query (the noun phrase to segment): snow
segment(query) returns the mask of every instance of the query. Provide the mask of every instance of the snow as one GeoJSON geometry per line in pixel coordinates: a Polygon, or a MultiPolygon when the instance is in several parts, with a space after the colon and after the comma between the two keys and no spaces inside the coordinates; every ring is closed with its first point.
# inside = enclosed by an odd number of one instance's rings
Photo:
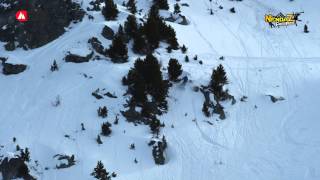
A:
{"type": "MultiPolygon", "coordinates": [[[[105,22],[99,12],[88,12],[96,18],[92,22],[86,18],[81,22],[73,25],[67,32],[56,40],[42,47],[27,51],[19,49],[11,53],[0,47],[0,56],[9,57],[8,61],[27,64],[30,69],[18,75],[8,76],[0,74],[1,89],[0,94],[0,144],[5,147],[0,149],[0,154],[4,155],[15,151],[16,143],[22,148],[29,147],[31,154],[31,159],[39,162],[38,170],[30,172],[41,180],[64,179],[94,179],[90,175],[98,160],[102,161],[109,172],[115,172],[119,175],[113,179],[168,180],[174,179],[189,180],[209,180],[213,179],[234,180],[242,179],[277,180],[320,180],[320,140],[318,114],[320,85],[320,29],[318,21],[320,3],[315,0],[303,1],[271,0],[267,1],[245,0],[241,2],[216,1],[225,8],[221,10],[213,3],[214,15],[210,16],[207,9],[211,6],[208,0],[182,0],[181,3],[188,3],[190,7],[181,6],[182,12],[192,24],[186,26],[170,23],[176,30],[179,43],[188,46],[189,63],[184,62],[184,55],[178,51],[168,54],[164,48],[157,49],[156,55],[165,68],[170,58],[177,58],[181,62],[184,72],[192,82],[186,85],[176,84],[171,88],[168,100],[170,111],[159,118],[167,125],[161,130],[168,142],[166,165],[160,166],[155,165],[152,156],[152,148],[147,145],[152,136],[148,127],[143,125],[135,126],[119,115],[119,125],[112,125],[112,133],[110,137],[101,137],[104,144],[98,145],[95,140],[100,131],[100,125],[107,121],[111,123],[123,108],[126,98],[121,96],[126,92],[126,87],[121,85],[121,79],[133,65],[134,61],[138,56],[130,52],[129,62],[125,64],[114,64],[109,61],[92,61],[80,64],[66,63],[62,60],[67,51],[88,54],[87,40],[96,35],[106,48],[111,43],[100,35],[104,23],[116,30],[119,23],[123,23],[128,13],[121,5],[122,1],[117,2],[121,13],[118,21],[105,22]],[[213,69],[221,63],[225,67],[230,83],[227,87],[238,102],[234,105],[225,102],[227,119],[222,121],[216,116],[207,119],[201,111],[204,99],[202,94],[191,89],[195,86],[208,84],[213,69]],[[294,11],[304,11],[298,26],[270,29],[263,19],[265,13],[290,13],[294,11]],[[53,156],[57,154],[75,155],[76,165],[67,169],[59,170],[53,169],[57,163],[53,156]],[[98,101],[90,94],[98,88],[116,93],[118,99],[106,98],[98,101]],[[101,106],[107,106],[109,111],[108,119],[98,118],[96,111],[101,106]],[[54,59],[58,61],[59,71],[51,73],[50,66],[54,59]],[[267,95],[281,96],[286,100],[273,103],[267,95]],[[62,105],[53,108],[52,103],[59,94],[62,105]],[[309,26],[310,34],[302,33],[305,22],[309,26]],[[229,9],[234,6],[236,10],[236,14],[230,14],[229,9]],[[240,102],[241,96],[248,96],[247,102],[240,102]],[[136,150],[128,149],[131,143],[135,144],[136,150]],[[80,123],[84,123],[86,130],[82,132],[80,123]],[[195,61],[191,58],[197,54],[199,59],[195,61]],[[13,137],[17,137],[17,143],[12,142],[13,137]],[[86,79],[83,74],[94,77],[86,79]],[[224,56],[225,60],[218,60],[220,56],[224,56]],[[203,60],[203,65],[199,65],[199,60],[203,60]],[[138,164],[133,163],[136,157],[138,164]]],[[[151,2],[146,0],[138,0],[138,6],[145,14],[151,2]]],[[[87,6],[89,1],[84,1],[83,6],[87,6]]],[[[176,2],[172,0],[170,8],[176,2]]]]}

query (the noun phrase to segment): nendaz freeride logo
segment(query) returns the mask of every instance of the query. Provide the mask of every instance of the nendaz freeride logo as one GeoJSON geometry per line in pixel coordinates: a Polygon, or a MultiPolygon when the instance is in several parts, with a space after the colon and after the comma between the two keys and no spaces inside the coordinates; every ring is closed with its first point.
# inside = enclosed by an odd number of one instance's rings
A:
{"type": "Polygon", "coordinates": [[[266,23],[268,23],[271,28],[276,27],[284,26],[295,25],[297,26],[297,21],[302,21],[297,18],[304,12],[290,13],[285,15],[280,12],[279,14],[275,15],[270,14],[266,14],[264,19],[266,23]]]}

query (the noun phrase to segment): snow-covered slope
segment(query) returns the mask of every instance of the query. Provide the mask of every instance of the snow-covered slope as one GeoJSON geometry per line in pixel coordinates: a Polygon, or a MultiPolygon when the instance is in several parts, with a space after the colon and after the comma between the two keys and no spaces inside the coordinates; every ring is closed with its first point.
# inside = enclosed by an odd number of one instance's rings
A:
{"type": "MultiPolygon", "coordinates": [[[[180,60],[184,71],[192,81],[185,86],[177,84],[170,88],[169,99],[169,111],[159,118],[167,125],[161,130],[168,140],[168,147],[166,164],[162,166],[154,165],[151,149],[147,144],[152,137],[147,126],[135,126],[120,116],[119,125],[112,127],[113,132],[111,136],[102,138],[103,144],[99,146],[95,140],[103,120],[97,116],[96,110],[101,106],[107,106],[109,110],[108,122],[112,122],[122,109],[126,99],[122,96],[126,91],[126,87],[122,86],[121,79],[133,65],[134,61],[138,56],[130,52],[129,62],[124,64],[114,64],[109,61],[92,61],[80,64],[66,63],[62,60],[67,51],[77,49],[83,52],[88,50],[87,40],[93,36],[98,37],[106,48],[111,43],[100,34],[105,24],[115,29],[124,21],[128,13],[120,0],[116,1],[121,12],[117,21],[105,21],[100,12],[87,12],[95,17],[92,22],[86,18],[73,26],[58,39],[42,47],[27,51],[20,49],[9,53],[0,47],[0,57],[10,57],[8,61],[21,62],[28,65],[28,69],[19,75],[7,76],[0,74],[0,146],[0,155],[15,151],[16,144],[30,149],[32,161],[37,160],[40,164],[31,173],[42,180],[53,180],[94,179],[90,175],[98,160],[102,160],[108,171],[118,173],[117,180],[135,179],[144,180],[169,180],[173,179],[186,180],[212,180],[239,180],[243,179],[258,180],[320,180],[320,126],[318,109],[320,100],[318,93],[320,89],[320,44],[319,1],[315,0],[302,1],[270,0],[217,1],[210,4],[209,0],[181,0],[180,3],[188,3],[190,7],[181,7],[182,12],[190,21],[190,25],[186,26],[170,23],[176,30],[179,43],[188,46],[189,63],[184,62],[184,55],[178,51],[168,54],[164,48],[157,49],[155,55],[161,60],[162,66],[167,66],[169,58],[175,57],[180,60]],[[208,84],[212,70],[221,63],[225,67],[230,83],[228,87],[237,100],[235,105],[225,104],[227,115],[226,120],[220,120],[215,116],[206,119],[201,110],[204,99],[201,93],[192,91],[193,86],[208,84]],[[265,13],[289,12],[304,11],[297,27],[293,26],[271,29],[263,22],[265,13]],[[53,169],[57,163],[52,157],[56,154],[75,154],[76,165],[62,170],[53,169]],[[98,101],[90,94],[98,88],[117,94],[117,99],[107,98],[98,101]],[[55,58],[60,68],[59,72],[50,72],[50,66],[55,58]],[[285,100],[272,103],[268,95],[285,97],[285,100]],[[52,106],[58,95],[61,100],[61,105],[57,107],[52,106]],[[303,24],[308,24],[310,33],[303,33],[303,24]],[[203,65],[191,59],[196,53],[203,65]],[[136,150],[129,150],[130,143],[135,143],[136,150]],[[212,6],[215,15],[210,16],[208,10],[212,6]],[[248,96],[246,103],[239,100],[242,96],[248,96]],[[230,7],[235,7],[236,14],[229,13],[230,7]],[[80,123],[84,123],[86,130],[82,132],[80,123]],[[17,137],[17,143],[12,142],[13,137],[17,137]],[[219,56],[224,56],[225,60],[219,60],[219,56]],[[219,5],[225,7],[221,11],[219,5]],[[139,163],[134,163],[135,157],[139,163]]],[[[152,0],[138,0],[138,7],[146,12],[152,0]]],[[[170,7],[172,11],[175,0],[170,0],[170,7]]],[[[89,1],[83,1],[83,7],[87,8],[89,1]]]]}

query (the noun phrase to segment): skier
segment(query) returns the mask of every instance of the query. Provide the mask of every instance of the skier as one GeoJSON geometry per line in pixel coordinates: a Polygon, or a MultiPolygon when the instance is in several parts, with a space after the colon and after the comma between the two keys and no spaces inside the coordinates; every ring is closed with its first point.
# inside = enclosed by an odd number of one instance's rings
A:
{"type": "Polygon", "coordinates": [[[299,20],[299,16],[302,15],[300,14],[305,12],[299,12],[297,13],[293,13],[293,17],[294,15],[293,19],[296,26],[297,26],[297,21],[302,21],[300,20],[299,20]]]}

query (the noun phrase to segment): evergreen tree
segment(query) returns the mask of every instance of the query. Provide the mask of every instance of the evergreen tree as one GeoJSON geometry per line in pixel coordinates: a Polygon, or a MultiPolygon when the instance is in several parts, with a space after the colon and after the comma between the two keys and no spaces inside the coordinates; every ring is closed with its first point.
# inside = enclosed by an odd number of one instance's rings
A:
{"type": "Polygon", "coordinates": [[[30,153],[28,148],[25,148],[25,150],[21,149],[20,152],[20,156],[22,159],[23,160],[29,162],[30,160],[30,153]]]}
{"type": "Polygon", "coordinates": [[[148,21],[144,24],[143,29],[144,33],[146,37],[148,44],[151,48],[153,50],[157,48],[158,48],[160,40],[159,22],[159,19],[155,16],[151,14],[147,20],[148,21]]]}
{"type": "Polygon", "coordinates": [[[110,46],[108,50],[108,53],[112,61],[116,63],[122,63],[127,62],[128,56],[128,52],[127,45],[124,43],[123,36],[117,34],[113,40],[111,45],[110,46]]]}
{"type": "Polygon", "coordinates": [[[185,62],[189,62],[189,58],[187,54],[185,57],[185,62]]]}
{"type": "Polygon", "coordinates": [[[156,57],[151,54],[146,55],[145,64],[145,68],[144,73],[145,73],[144,77],[146,82],[149,87],[147,87],[149,93],[153,96],[154,100],[158,103],[159,107],[163,108],[165,111],[167,108],[167,103],[166,98],[168,93],[168,89],[167,85],[163,79],[161,69],[161,67],[156,57]]]}
{"type": "Polygon", "coordinates": [[[233,6],[230,10],[231,13],[235,13],[236,12],[234,7],[233,6]]]}
{"type": "Polygon", "coordinates": [[[187,48],[184,44],[181,48],[182,53],[186,54],[185,53],[187,52],[187,48]]]}
{"type": "Polygon", "coordinates": [[[178,3],[177,2],[174,6],[174,14],[178,14],[181,13],[180,7],[178,3]]]}
{"type": "Polygon", "coordinates": [[[162,39],[167,41],[166,42],[170,45],[170,48],[177,50],[179,45],[177,41],[176,34],[175,30],[169,25],[167,25],[161,20],[160,22],[161,34],[160,34],[162,39]]]}
{"type": "Polygon", "coordinates": [[[226,74],[226,73],[222,65],[221,64],[216,68],[218,69],[214,69],[211,76],[211,79],[209,87],[211,92],[215,95],[215,99],[218,101],[222,99],[220,98],[226,97],[224,96],[228,94],[227,93],[223,91],[223,86],[227,84],[228,84],[228,80],[226,74]]]}
{"type": "Polygon", "coordinates": [[[134,14],[137,12],[136,1],[134,0],[129,0],[126,5],[126,6],[131,13],[134,14]]]}
{"type": "Polygon", "coordinates": [[[151,120],[151,121],[149,125],[151,130],[154,134],[158,134],[160,130],[160,121],[155,117],[154,116],[151,120]]]}
{"type": "Polygon", "coordinates": [[[168,10],[169,8],[169,6],[167,0],[153,0],[155,6],[156,5],[159,9],[168,10]]]}
{"type": "Polygon", "coordinates": [[[130,15],[127,18],[127,20],[124,25],[124,29],[126,34],[131,38],[135,37],[137,34],[138,28],[137,21],[135,17],[136,16],[130,15]]]}
{"type": "Polygon", "coordinates": [[[309,33],[308,27],[305,23],[304,28],[304,33],[309,33]]]}
{"type": "Polygon", "coordinates": [[[59,69],[57,64],[55,59],[53,63],[54,64],[52,64],[50,69],[52,72],[57,71],[59,70],[57,69],[59,69]]]}
{"type": "Polygon", "coordinates": [[[103,108],[99,107],[99,109],[97,111],[99,117],[106,118],[108,115],[108,110],[106,106],[102,107],[103,108]]]}
{"type": "Polygon", "coordinates": [[[137,35],[133,37],[133,50],[134,52],[139,54],[143,54],[147,53],[148,49],[147,51],[147,45],[146,40],[143,35],[141,31],[139,30],[137,33],[137,35]]]}
{"type": "Polygon", "coordinates": [[[120,36],[124,41],[125,34],[123,28],[124,27],[120,24],[118,28],[117,35],[118,36],[120,36]]]}
{"type": "Polygon", "coordinates": [[[110,135],[112,131],[110,127],[111,127],[111,124],[108,122],[104,123],[101,125],[101,134],[105,136],[109,136],[110,135]]]}
{"type": "Polygon", "coordinates": [[[96,140],[98,144],[103,144],[103,143],[101,139],[100,135],[98,135],[96,140]]]}
{"type": "Polygon", "coordinates": [[[211,80],[211,84],[215,85],[216,86],[225,86],[223,85],[228,84],[228,80],[226,74],[226,73],[223,66],[221,64],[216,68],[218,69],[214,69],[212,73],[211,80]]]}
{"type": "Polygon", "coordinates": [[[181,64],[179,63],[177,59],[170,59],[169,62],[168,70],[169,78],[171,81],[177,81],[178,77],[182,74],[181,64]]]}
{"type": "Polygon", "coordinates": [[[97,179],[102,180],[111,180],[111,176],[110,178],[109,174],[104,167],[103,163],[100,161],[99,160],[96,166],[91,174],[91,175],[97,179]]]}
{"type": "Polygon", "coordinates": [[[209,111],[208,106],[204,101],[203,105],[202,110],[204,114],[206,117],[210,117],[210,112],[209,111]]]}
{"type": "Polygon", "coordinates": [[[114,2],[113,0],[105,0],[105,6],[102,10],[102,13],[106,20],[115,20],[117,17],[119,12],[117,8],[117,6],[114,2]]]}

